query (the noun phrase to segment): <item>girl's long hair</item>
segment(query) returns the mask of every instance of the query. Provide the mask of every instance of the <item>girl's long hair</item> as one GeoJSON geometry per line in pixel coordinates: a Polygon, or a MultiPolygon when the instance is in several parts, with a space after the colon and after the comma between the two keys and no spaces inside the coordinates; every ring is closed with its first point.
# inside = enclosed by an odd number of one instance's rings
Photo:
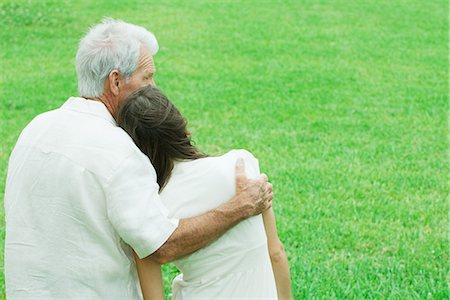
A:
{"type": "Polygon", "coordinates": [[[124,101],[119,110],[118,117],[118,123],[132,138],[141,151],[148,156],[152,164],[156,171],[158,183],[161,191],[167,183],[174,166],[174,161],[179,160],[189,160],[207,157],[207,155],[200,152],[191,142],[190,134],[187,130],[187,122],[170,100],[158,89],[152,86],[147,86],[135,92],[124,101]]]}

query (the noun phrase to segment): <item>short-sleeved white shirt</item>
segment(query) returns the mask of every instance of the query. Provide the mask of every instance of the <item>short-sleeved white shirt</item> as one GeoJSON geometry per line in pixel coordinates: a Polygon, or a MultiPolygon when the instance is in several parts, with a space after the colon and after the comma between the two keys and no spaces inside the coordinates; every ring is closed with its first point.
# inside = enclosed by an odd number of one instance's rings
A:
{"type": "Polygon", "coordinates": [[[22,132],[10,157],[4,203],[6,216],[5,265],[6,290],[8,299],[72,298],[83,299],[140,299],[141,295],[131,248],[142,258],[154,252],[169,238],[178,225],[178,220],[168,218],[166,209],[160,204],[155,172],[147,157],[140,152],[131,139],[116,123],[104,105],[98,102],[72,97],[60,108],[37,116],[22,132]]]}

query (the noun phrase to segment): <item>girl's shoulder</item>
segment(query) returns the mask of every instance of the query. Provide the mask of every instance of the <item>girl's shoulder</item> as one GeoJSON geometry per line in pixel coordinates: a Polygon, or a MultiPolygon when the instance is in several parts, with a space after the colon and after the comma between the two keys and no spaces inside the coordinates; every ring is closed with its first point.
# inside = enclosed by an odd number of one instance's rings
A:
{"type": "Polygon", "coordinates": [[[202,174],[203,178],[210,176],[214,177],[228,175],[234,180],[235,178],[235,166],[238,159],[242,158],[244,161],[247,177],[252,178],[259,176],[259,164],[257,159],[248,151],[244,149],[234,149],[222,155],[218,156],[211,156],[189,161],[181,161],[176,163],[172,174],[179,176],[184,176],[189,172],[191,176],[195,173],[202,174]]]}
{"type": "Polygon", "coordinates": [[[252,178],[258,177],[260,173],[259,164],[258,160],[255,157],[252,153],[247,150],[243,149],[234,149],[223,155],[223,157],[228,159],[233,165],[234,166],[236,162],[240,157],[244,160],[247,177],[252,178]]]}

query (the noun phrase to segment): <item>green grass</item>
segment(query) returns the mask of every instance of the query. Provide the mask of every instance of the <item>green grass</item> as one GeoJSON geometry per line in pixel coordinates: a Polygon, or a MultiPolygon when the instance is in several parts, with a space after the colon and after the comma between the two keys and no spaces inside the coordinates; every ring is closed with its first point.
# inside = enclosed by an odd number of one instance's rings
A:
{"type": "MultiPolygon", "coordinates": [[[[76,77],[73,63],[78,41],[88,28],[106,15],[146,26],[155,33],[160,43],[160,52],[155,58],[158,70],[156,81],[189,120],[194,139],[203,150],[221,154],[232,148],[248,148],[259,158],[263,171],[269,174],[277,192],[274,204],[280,235],[288,253],[295,299],[313,298],[324,299],[448,299],[449,293],[448,121],[448,3],[443,1],[378,1],[308,0],[284,1],[161,1],[151,4],[141,0],[127,6],[124,1],[66,1],[22,1],[2,0],[0,8],[0,194],[3,195],[8,157],[22,128],[37,114],[58,107],[71,95],[76,95],[76,77]]],[[[170,282],[177,270],[171,265],[164,267],[166,293],[170,296],[170,282]]],[[[3,220],[1,227],[1,240],[5,233],[3,220]]]]}

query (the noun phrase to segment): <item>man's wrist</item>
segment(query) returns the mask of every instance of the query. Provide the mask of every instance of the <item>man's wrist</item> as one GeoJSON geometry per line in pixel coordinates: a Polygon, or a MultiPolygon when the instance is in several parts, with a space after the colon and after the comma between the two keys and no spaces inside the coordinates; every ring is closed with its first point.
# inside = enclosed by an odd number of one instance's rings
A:
{"type": "Polygon", "coordinates": [[[245,199],[246,196],[243,194],[236,194],[229,202],[231,209],[237,218],[237,222],[239,222],[253,215],[253,211],[254,209],[250,202],[245,199]]]}

